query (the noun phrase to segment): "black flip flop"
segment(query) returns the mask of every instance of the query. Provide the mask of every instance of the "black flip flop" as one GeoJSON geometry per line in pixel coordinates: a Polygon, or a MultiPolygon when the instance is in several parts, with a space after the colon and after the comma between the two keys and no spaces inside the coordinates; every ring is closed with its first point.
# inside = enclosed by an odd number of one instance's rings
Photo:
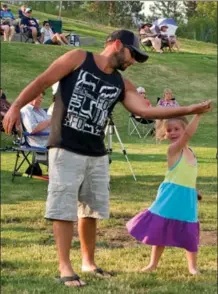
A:
{"type": "Polygon", "coordinates": [[[81,287],[85,286],[81,284],[80,278],[77,274],[73,274],[75,275],[69,276],[60,277],[60,276],[55,278],[57,282],[58,282],[65,285],[66,287],[65,282],[78,281],[79,283],[79,285],[78,286],[76,285],[72,285],[71,287],[81,287]]]}
{"type": "Polygon", "coordinates": [[[99,277],[108,278],[110,278],[114,276],[115,275],[111,272],[104,271],[104,270],[98,267],[98,268],[95,269],[91,271],[84,271],[84,273],[90,273],[95,275],[99,277]]]}

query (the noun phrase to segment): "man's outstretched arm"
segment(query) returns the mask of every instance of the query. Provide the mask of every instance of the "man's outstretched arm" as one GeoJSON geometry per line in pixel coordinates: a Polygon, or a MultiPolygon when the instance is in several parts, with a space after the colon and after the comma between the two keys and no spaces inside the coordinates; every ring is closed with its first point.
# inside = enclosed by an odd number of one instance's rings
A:
{"type": "Polygon", "coordinates": [[[211,110],[211,102],[210,100],[197,104],[195,104],[187,106],[175,107],[171,108],[165,107],[166,108],[152,107],[147,108],[144,98],[143,98],[136,92],[134,87],[129,81],[125,80],[125,84],[126,88],[125,93],[125,97],[122,103],[127,110],[136,115],[142,117],[150,119],[164,119],[182,116],[194,114],[199,114],[203,113],[208,112],[211,110]]]}

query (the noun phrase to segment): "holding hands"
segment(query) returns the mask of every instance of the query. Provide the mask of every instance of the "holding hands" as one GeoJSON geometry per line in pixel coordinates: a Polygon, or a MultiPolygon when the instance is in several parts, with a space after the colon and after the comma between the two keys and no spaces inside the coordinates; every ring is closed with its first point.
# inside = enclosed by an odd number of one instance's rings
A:
{"type": "Polygon", "coordinates": [[[191,105],[189,106],[190,110],[190,114],[201,114],[206,113],[212,110],[211,101],[212,100],[206,100],[208,101],[204,101],[200,103],[191,105]]]}

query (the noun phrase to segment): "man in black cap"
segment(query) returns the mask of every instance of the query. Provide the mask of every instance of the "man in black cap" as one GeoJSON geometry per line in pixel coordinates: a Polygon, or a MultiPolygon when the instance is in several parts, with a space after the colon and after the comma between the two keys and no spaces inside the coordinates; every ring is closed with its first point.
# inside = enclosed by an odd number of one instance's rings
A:
{"type": "Polygon", "coordinates": [[[96,225],[97,219],[109,218],[109,177],[108,168],[109,164],[106,149],[104,145],[104,126],[115,105],[120,101],[130,112],[142,117],[160,119],[210,111],[210,101],[190,106],[164,109],[152,107],[148,108],[143,97],[137,93],[135,86],[129,81],[123,78],[118,70],[123,71],[136,62],[145,62],[148,58],[147,54],[139,50],[139,42],[137,38],[132,32],[125,30],[114,31],[107,39],[104,50],[99,54],[95,54],[78,49],[66,53],[51,64],[48,69],[39,76],[22,91],[11,107],[4,120],[4,126],[6,133],[10,133],[13,125],[19,125],[20,109],[43,91],[58,81],[60,81],[56,96],[52,118],[50,136],[48,144],[49,152],[49,183],[45,217],[53,221],[53,227],[58,253],[60,276],[57,280],[67,286],[74,286],[79,287],[85,284],[75,273],[70,260],[70,250],[73,234],[73,223],[79,218],[78,227],[81,245],[82,257],[82,271],[105,277],[112,275],[97,266],[94,259],[96,236],[96,225]]]}

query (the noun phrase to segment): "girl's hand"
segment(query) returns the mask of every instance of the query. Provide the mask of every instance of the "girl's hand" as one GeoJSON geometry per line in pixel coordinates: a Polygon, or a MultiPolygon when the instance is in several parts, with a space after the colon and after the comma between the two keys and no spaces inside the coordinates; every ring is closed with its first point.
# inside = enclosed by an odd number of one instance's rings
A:
{"type": "Polygon", "coordinates": [[[197,197],[199,201],[202,200],[202,195],[200,191],[198,189],[197,192],[197,197]]]}

